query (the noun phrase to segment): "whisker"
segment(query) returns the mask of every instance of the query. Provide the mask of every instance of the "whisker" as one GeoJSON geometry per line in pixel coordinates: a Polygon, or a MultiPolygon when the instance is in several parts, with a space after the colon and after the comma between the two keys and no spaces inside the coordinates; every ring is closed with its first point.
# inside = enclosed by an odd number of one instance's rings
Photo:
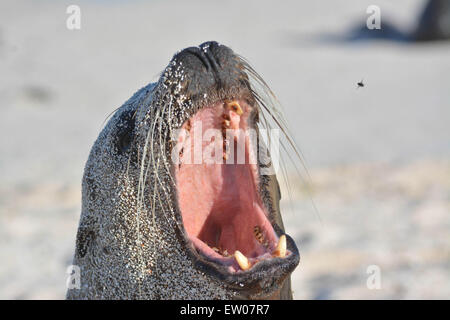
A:
{"type": "MultiPolygon", "coordinates": [[[[268,130],[276,128],[280,129],[282,133],[282,138],[286,140],[287,146],[281,139],[280,143],[283,154],[285,154],[293,166],[300,179],[304,184],[314,210],[320,221],[321,221],[320,215],[312,198],[312,180],[307,167],[304,155],[293,138],[293,135],[282,112],[282,107],[275,95],[268,85],[244,57],[239,56],[243,67],[249,78],[250,87],[251,92],[256,100],[263,120],[262,125],[265,127],[267,134],[268,147],[270,151],[272,141],[268,130]],[[297,164],[301,162],[301,167],[305,173],[304,175],[297,164]]],[[[287,166],[283,156],[280,157],[283,177],[289,196],[292,202],[292,194],[287,172],[287,166]]]]}

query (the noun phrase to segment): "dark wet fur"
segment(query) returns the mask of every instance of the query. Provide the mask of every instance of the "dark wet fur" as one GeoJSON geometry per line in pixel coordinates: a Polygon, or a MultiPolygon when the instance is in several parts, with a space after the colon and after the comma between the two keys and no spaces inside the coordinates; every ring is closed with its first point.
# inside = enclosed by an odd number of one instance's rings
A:
{"type": "MultiPolygon", "coordinates": [[[[176,198],[176,188],[172,170],[170,155],[175,131],[200,108],[208,104],[225,99],[242,98],[259,109],[254,121],[262,117],[260,127],[269,128],[271,122],[285,133],[289,145],[299,154],[288,132],[280,111],[265,95],[273,95],[268,87],[247,62],[227,48],[212,41],[199,46],[186,49],[175,55],[157,83],[148,85],[140,90],[116,111],[100,134],[92,149],[85,168],[82,192],[83,203],[73,264],[81,267],[81,289],[68,289],[67,298],[72,299],[195,299],[270,298],[291,299],[290,274],[300,261],[298,251],[292,239],[288,235],[288,248],[293,254],[282,261],[262,263],[255,266],[251,271],[231,275],[223,268],[212,263],[192,250],[191,245],[186,236],[176,198]],[[264,88],[259,91],[252,86],[252,80],[264,88]]],[[[285,233],[279,208],[280,193],[276,175],[261,176],[259,190],[275,230],[279,235],[285,233]]]]}

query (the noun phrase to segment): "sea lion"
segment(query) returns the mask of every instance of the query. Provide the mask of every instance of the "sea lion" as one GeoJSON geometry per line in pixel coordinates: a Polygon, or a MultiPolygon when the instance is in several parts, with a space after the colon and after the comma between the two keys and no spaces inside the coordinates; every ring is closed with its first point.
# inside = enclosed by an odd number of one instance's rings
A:
{"type": "Polygon", "coordinates": [[[384,40],[406,43],[411,43],[431,41],[446,41],[450,40],[450,0],[428,0],[419,14],[416,20],[415,26],[409,30],[404,30],[391,20],[385,17],[381,19],[380,29],[369,29],[367,26],[367,21],[360,21],[357,25],[352,27],[343,35],[329,34],[323,34],[320,38],[326,41],[337,41],[352,42],[357,41],[384,40]]]}
{"type": "MultiPolygon", "coordinates": [[[[285,234],[279,207],[280,191],[275,174],[262,174],[263,169],[270,167],[270,162],[249,161],[263,144],[258,134],[256,141],[246,137],[225,135],[225,129],[254,129],[258,132],[271,118],[284,130],[281,116],[254,87],[253,81],[260,84],[266,93],[271,91],[244,59],[227,47],[216,42],[206,42],[197,47],[191,47],[176,53],[157,82],[148,85],[138,91],[116,111],[99,135],[91,151],[85,167],[82,185],[82,206],[73,264],[80,267],[81,288],[68,289],[66,298],[74,299],[291,299],[290,274],[299,263],[299,252],[292,238],[285,234]],[[218,149],[219,160],[227,160],[240,141],[246,146],[244,163],[172,161],[174,156],[192,151],[195,159],[195,142],[188,145],[188,140],[197,133],[196,123],[203,124],[200,135],[207,129],[216,129],[224,134],[223,147],[218,149]],[[234,147],[224,148],[230,142],[234,147]]],[[[200,143],[200,151],[205,151],[205,142],[200,143]]]]}
{"type": "Polygon", "coordinates": [[[450,40],[450,0],[429,0],[425,6],[419,18],[416,30],[411,34],[411,39],[417,41],[427,41],[450,40]]]}

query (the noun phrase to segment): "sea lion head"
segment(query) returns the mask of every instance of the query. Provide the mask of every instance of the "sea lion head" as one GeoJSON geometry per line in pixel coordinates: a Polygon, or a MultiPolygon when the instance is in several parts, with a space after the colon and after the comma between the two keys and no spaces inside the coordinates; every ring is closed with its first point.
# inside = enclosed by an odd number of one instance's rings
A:
{"type": "Polygon", "coordinates": [[[227,47],[216,42],[206,42],[197,47],[190,47],[175,54],[157,82],[144,87],[117,110],[100,134],[92,149],[85,168],[82,196],[82,209],[73,264],[80,268],[81,287],[68,290],[67,298],[114,299],[172,299],[291,298],[289,276],[299,262],[299,254],[295,243],[284,231],[279,208],[280,190],[261,133],[269,121],[268,116],[282,127],[278,111],[271,107],[255,89],[252,81],[262,86],[264,92],[271,92],[264,82],[244,59],[227,47]]]}

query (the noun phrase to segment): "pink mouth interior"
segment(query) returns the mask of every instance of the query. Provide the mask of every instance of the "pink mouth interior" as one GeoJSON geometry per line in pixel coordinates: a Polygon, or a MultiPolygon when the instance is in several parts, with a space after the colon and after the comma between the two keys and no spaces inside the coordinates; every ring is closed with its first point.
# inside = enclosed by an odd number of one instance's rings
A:
{"type": "Polygon", "coordinates": [[[222,149],[223,143],[224,118],[229,120],[227,128],[231,130],[236,129],[248,130],[248,118],[252,107],[244,102],[238,100],[243,112],[240,116],[235,112],[226,108],[222,101],[203,108],[183,125],[184,131],[179,135],[178,142],[180,161],[176,166],[175,172],[178,190],[178,199],[185,230],[196,249],[211,259],[227,266],[233,271],[241,270],[232,256],[237,249],[246,256],[252,264],[264,258],[271,257],[271,253],[277,245],[278,239],[268,219],[258,191],[258,175],[256,161],[254,156],[256,147],[251,145],[251,140],[241,135],[226,139],[234,152],[234,159],[223,160],[223,154],[227,154],[226,150],[222,149]],[[245,163],[239,163],[237,157],[237,148],[238,142],[245,144],[245,163]],[[220,136],[204,142],[205,132],[209,129],[216,129],[220,136]],[[216,163],[208,163],[204,159],[205,155],[213,155],[216,163]],[[195,159],[194,154],[198,149],[200,144],[203,157],[195,159]],[[215,150],[209,147],[219,145],[215,150]]]}

